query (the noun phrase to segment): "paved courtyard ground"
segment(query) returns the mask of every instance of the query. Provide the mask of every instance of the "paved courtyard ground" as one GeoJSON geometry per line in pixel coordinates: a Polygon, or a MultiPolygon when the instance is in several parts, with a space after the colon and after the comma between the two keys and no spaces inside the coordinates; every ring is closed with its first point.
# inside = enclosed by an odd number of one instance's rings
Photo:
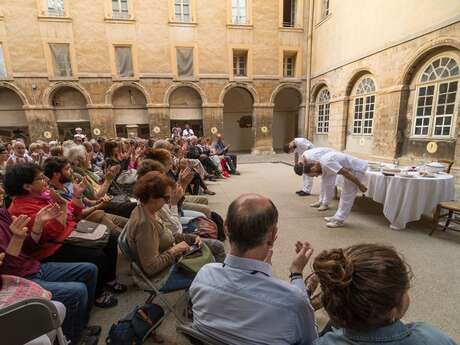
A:
{"type": "MultiPolygon", "coordinates": [[[[380,206],[367,199],[358,199],[344,229],[327,229],[323,217],[334,213],[335,205],[332,210],[321,213],[307,206],[315,200],[319,189],[319,180],[315,181],[314,196],[299,198],[293,193],[300,188],[301,178],[294,175],[290,166],[282,163],[269,163],[275,161],[289,161],[291,157],[283,155],[261,157],[241,156],[239,169],[243,175],[233,177],[228,180],[213,183],[211,187],[218,194],[210,198],[210,206],[224,217],[229,203],[242,193],[249,192],[259,193],[272,199],[280,211],[279,236],[274,249],[273,264],[275,274],[282,279],[288,280],[288,270],[293,254],[293,246],[296,240],[309,240],[317,253],[324,249],[366,242],[376,242],[393,245],[403,254],[411,266],[414,274],[410,295],[412,302],[404,321],[425,321],[439,328],[460,343],[460,287],[460,234],[452,233],[437,233],[432,237],[428,236],[430,224],[426,221],[410,223],[405,231],[394,231],[389,229],[388,222],[382,214],[380,206]],[[253,163],[263,161],[268,163],[253,163]]],[[[91,323],[103,325],[106,334],[112,323],[119,319],[137,304],[141,304],[146,294],[139,291],[133,285],[128,293],[120,297],[119,307],[108,310],[95,310],[91,323]]],[[[158,332],[167,339],[166,344],[190,344],[187,340],[175,333],[175,323],[170,316],[161,326],[158,332]]],[[[320,311],[317,316],[320,323],[325,321],[325,315],[320,311]]],[[[127,268],[122,266],[121,270],[126,273],[127,268]]]]}

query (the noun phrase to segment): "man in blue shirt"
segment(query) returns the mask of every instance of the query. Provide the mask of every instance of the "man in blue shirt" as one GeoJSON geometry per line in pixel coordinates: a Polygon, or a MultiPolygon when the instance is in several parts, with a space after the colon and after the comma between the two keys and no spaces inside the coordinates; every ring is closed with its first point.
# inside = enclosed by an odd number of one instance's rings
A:
{"type": "Polygon", "coordinates": [[[226,222],[227,233],[231,247],[230,253],[223,264],[219,263],[208,264],[199,271],[190,289],[191,300],[193,305],[194,327],[205,334],[229,345],[281,345],[285,344],[310,345],[317,337],[314,314],[304,282],[302,273],[313,252],[310,244],[299,242],[295,243],[296,255],[291,265],[290,284],[274,277],[271,264],[272,249],[277,237],[278,212],[271,200],[256,194],[245,194],[236,199],[229,207],[226,222]]]}

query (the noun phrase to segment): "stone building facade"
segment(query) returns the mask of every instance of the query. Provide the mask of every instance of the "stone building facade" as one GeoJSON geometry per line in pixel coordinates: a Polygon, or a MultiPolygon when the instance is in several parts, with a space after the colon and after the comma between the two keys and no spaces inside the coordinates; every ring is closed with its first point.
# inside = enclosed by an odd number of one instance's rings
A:
{"type": "MultiPolygon", "coordinates": [[[[0,137],[22,136],[28,139],[65,139],[77,125],[93,136],[139,135],[145,137],[165,137],[174,126],[182,126],[187,122],[205,137],[221,132],[236,151],[272,152],[297,135],[306,135],[320,146],[329,146],[372,160],[401,161],[415,164],[422,160],[442,159],[457,160],[460,156],[457,140],[459,119],[460,7],[458,0],[429,1],[407,0],[157,0],[153,1],[131,0],[26,0],[0,2],[0,137]]],[[[454,173],[460,176],[460,168],[454,167],[454,173]]]]}
{"type": "MultiPolygon", "coordinates": [[[[422,161],[441,160],[460,160],[459,128],[460,40],[460,3],[456,1],[375,1],[353,0],[353,9],[344,1],[318,1],[314,3],[310,45],[312,53],[310,62],[308,96],[308,125],[306,131],[317,145],[333,147],[370,160],[381,161],[391,161],[398,160],[405,164],[418,164],[422,161]],[[325,4],[329,10],[324,11],[325,4]]],[[[460,177],[460,168],[454,164],[454,174],[460,177]]]]}
{"type": "Polygon", "coordinates": [[[145,137],[166,137],[173,126],[183,126],[187,122],[206,137],[218,132],[223,133],[235,150],[250,150],[254,152],[272,152],[274,147],[280,149],[283,143],[304,130],[306,73],[305,45],[309,10],[307,0],[286,1],[280,0],[160,0],[152,1],[130,0],[27,0],[23,1],[3,1],[0,6],[0,42],[1,46],[0,85],[0,129],[3,136],[21,135],[31,140],[55,140],[70,137],[75,127],[82,127],[87,134],[94,136],[139,135],[145,137]]]}

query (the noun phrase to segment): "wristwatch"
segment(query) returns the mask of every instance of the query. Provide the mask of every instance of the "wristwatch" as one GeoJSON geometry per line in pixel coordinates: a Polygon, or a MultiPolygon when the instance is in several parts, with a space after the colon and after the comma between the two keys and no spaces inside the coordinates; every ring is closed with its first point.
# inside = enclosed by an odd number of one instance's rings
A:
{"type": "Polygon", "coordinates": [[[303,278],[303,274],[302,273],[294,272],[296,273],[291,272],[289,276],[290,281],[291,280],[299,278],[303,278]]]}

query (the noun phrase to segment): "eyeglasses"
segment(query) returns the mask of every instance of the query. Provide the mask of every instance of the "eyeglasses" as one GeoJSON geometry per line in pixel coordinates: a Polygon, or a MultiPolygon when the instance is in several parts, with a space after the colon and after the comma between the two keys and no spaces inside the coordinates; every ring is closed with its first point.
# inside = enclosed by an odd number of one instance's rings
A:
{"type": "Polygon", "coordinates": [[[33,179],[35,180],[32,181],[36,182],[34,181],[46,181],[49,179],[44,175],[40,175],[42,176],[39,176],[33,179]]]}
{"type": "Polygon", "coordinates": [[[161,199],[163,199],[165,203],[170,203],[171,196],[169,195],[165,195],[167,196],[162,196],[161,199]]]}

